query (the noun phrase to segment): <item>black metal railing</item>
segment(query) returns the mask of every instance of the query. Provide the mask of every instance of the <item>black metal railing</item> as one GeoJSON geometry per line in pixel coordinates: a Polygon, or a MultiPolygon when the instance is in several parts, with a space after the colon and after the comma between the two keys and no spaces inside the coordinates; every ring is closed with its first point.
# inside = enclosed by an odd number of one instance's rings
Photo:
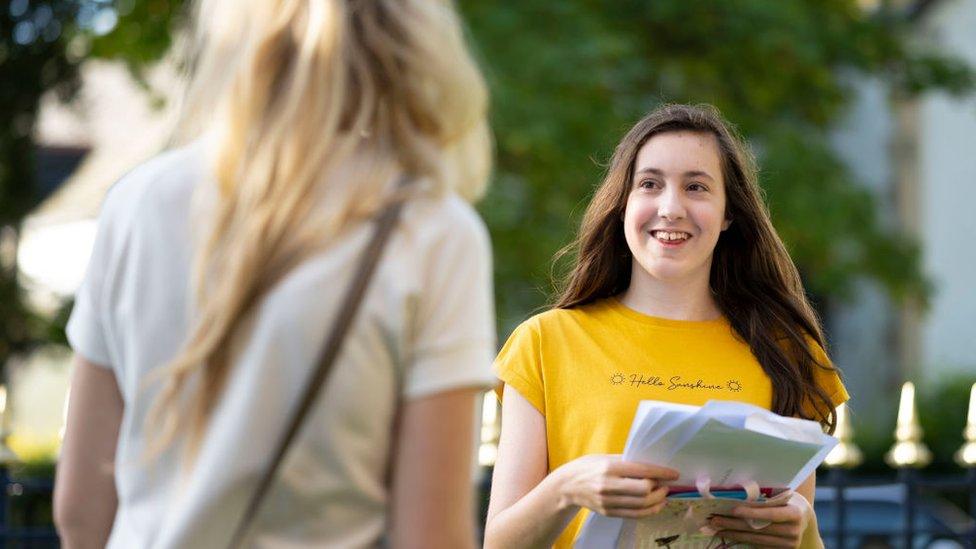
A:
{"type": "Polygon", "coordinates": [[[854,475],[844,469],[832,469],[819,477],[817,503],[821,533],[827,549],[844,549],[871,545],[867,540],[882,546],[907,548],[924,547],[936,540],[951,540],[966,548],[976,548],[976,469],[965,470],[960,473],[938,476],[927,475],[916,469],[900,469],[893,478],[867,478],[854,475]],[[954,496],[965,508],[947,503],[947,499],[954,496]]]}
{"type": "Polygon", "coordinates": [[[7,466],[0,466],[0,546],[6,549],[21,548],[25,549],[59,547],[59,541],[51,519],[52,508],[53,480],[49,477],[32,477],[12,474],[7,466]]]}
{"type": "MultiPolygon", "coordinates": [[[[827,549],[850,549],[875,544],[895,548],[910,548],[926,546],[935,540],[952,540],[963,547],[976,549],[976,468],[958,474],[934,477],[913,469],[899,470],[896,476],[885,478],[866,478],[842,469],[834,469],[820,473],[817,505],[822,537],[827,549]],[[943,516],[947,513],[938,505],[942,497],[954,495],[969,506],[962,516],[943,516]],[[866,512],[876,514],[874,523],[866,523],[857,508],[867,506],[866,512]],[[867,489],[876,489],[875,493],[888,495],[874,498],[859,496],[867,489]],[[886,511],[869,505],[879,502],[889,504],[886,511]],[[933,515],[943,521],[934,523],[933,515]]],[[[49,478],[31,478],[11,474],[5,466],[0,469],[0,548],[46,548],[59,546],[57,535],[50,521],[53,480],[49,478]]],[[[490,486],[490,468],[485,468],[479,487],[480,502],[486,502],[490,486]]],[[[480,514],[483,521],[486,505],[480,514]]]]}

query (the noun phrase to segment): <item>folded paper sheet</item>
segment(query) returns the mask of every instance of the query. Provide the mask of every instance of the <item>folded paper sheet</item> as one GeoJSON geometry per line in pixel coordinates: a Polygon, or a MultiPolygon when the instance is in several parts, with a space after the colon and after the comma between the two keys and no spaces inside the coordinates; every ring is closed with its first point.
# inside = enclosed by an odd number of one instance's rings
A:
{"type": "Polygon", "coordinates": [[[680,478],[671,484],[675,487],[697,487],[701,497],[672,496],[660,514],[640,520],[626,520],[590,514],[575,545],[583,549],[614,547],[657,547],[662,539],[672,547],[693,546],[709,537],[699,532],[710,514],[725,514],[738,505],[784,505],[790,495],[816,468],[837,443],[836,439],[823,433],[817,422],[780,416],[762,408],[738,402],[712,401],[701,407],[645,400],[639,405],[628,438],[623,459],[669,466],[680,471],[680,478]],[[746,501],[732,497],[715,497],[710,489],[746,488],[749,495],[746,501]]]}

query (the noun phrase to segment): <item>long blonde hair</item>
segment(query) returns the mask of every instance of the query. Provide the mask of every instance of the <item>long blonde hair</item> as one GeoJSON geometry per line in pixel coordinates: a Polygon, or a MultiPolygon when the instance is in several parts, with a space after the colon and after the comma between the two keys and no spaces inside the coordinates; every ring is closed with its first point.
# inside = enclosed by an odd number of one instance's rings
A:
{"type": "Polygon", "coordinates": [[[231,347],[247,316],[266,293],[292,269],[348,227],[370,216],[394,197],[394,175],[404,173],[420,182],[410,192],[435,193],[454,191],[472,202],[483,194],[490,167],[491,147],[486,121],[487,93],[481,73],[467,50],[460,21],[451,2],[441,0],[199,0],[195,10],[193,74],[188,89],[180,135],[187,139],[205,132],[211,134],[210,159],[219,194],[206,238],[198,248],[196,262],[196,319],[184,347],[162,371],[166,383],[149,419],[158,435],[154,446],[157,452],[172,442],[178,432],[188,432],[187,453],[194,456],[211,412],[224,387],[232,364],[231,347]]]}

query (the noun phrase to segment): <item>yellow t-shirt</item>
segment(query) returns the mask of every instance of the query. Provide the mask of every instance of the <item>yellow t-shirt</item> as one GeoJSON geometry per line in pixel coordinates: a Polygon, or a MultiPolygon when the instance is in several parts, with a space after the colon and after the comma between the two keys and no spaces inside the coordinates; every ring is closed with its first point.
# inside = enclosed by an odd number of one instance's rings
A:
{"type": "MultiPolygon", "coordinates": [[[[530,318],[515,330],[495,360],[496,373],[503,382],[513,387],[545,416],[549,472],[576,458],[589,454],[622,453],[638,403],[643,400],[657,400],[701,406],[711,399],[740,401],[770,409],[772,402],[772,384],[746,343],[735,335],[726,318],[710,321],[678,321],[648,316],[626,307],[615,297],[573,309],[554,309],[530,318]]],[[[837,373],[818,368],[815,377],[835,406],[849,399],[837,373]]],[[[571,547],[588,511],[580,511],[556,542],[555,548],[571,547]]],[[[818,345],[813,351],[822,364],[827,358],[818,345]]]]}

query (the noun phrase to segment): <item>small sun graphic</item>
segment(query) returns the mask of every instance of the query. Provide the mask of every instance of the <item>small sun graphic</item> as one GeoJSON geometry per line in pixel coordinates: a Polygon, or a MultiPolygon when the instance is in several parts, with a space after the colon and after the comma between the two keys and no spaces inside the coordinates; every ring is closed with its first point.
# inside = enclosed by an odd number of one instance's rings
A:
{"type": "Polygon", "coordinates": [[[623,383],[625,379],[623,374],[619,373],[614,373],[616,374],[612,375],[610,379],[611,383],[615,385],[619,385],[623,383]]]}
{"type": "Polygon", "coordinates": [[[727,386],[730,391],[734,392],[738,392],[742,390],[742,386],[741,383],[735,380],[731,380],[727,382],[727,386]]]}

